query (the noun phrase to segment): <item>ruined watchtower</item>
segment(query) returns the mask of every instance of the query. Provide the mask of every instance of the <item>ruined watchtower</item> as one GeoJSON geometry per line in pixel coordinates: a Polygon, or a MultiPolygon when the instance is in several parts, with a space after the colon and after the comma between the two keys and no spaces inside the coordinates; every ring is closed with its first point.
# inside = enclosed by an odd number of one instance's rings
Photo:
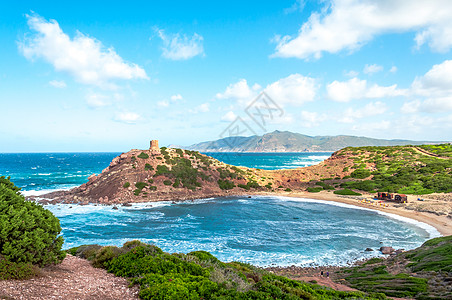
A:
{"type": "Polygon", "coordinates": [[[151,140],[150,145],[150,149],[148,150],[150,150],[152,154],[156,154],[160,153],[159,145],[158,144],[158,140],[151,140]]]}

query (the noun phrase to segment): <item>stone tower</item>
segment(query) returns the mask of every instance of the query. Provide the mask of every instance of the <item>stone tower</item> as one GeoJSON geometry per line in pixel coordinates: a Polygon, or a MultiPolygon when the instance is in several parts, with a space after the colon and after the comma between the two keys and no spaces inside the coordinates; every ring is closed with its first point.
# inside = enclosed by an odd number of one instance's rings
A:
{"type": "Polygon", "coordinates": [[[151,153],[160,153],[159,145],[158,144],[158,140],[151,140],[150,145],[150,149],[151,153]]]}

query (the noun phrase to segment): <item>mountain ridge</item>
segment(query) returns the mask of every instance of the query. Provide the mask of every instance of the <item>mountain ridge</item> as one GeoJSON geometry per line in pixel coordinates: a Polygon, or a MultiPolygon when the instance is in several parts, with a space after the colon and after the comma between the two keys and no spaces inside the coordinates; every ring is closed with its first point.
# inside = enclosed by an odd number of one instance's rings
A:
{"type": "Polygon", "coordinates": [[[432,144],[441,143],[438,141],[418,141],[398,139],[378,139],[361,136],[340,135],[334,136],[310,136],[299,133],[295,133],[287,131],[281,131],[275,130],[274,132],[268,133],[261,136],[254,135],[249,137],[241,136],[228,137],[216,140],[197,143],[183,148],[203,152],[333,152],[346,147],[379,146],[392,146],[413,145],[432,144]]]}

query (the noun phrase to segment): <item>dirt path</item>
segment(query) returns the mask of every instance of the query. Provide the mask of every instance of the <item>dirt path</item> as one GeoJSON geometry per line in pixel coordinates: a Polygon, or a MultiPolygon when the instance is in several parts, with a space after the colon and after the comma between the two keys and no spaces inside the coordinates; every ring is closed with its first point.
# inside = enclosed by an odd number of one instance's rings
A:
{"type": "Polygon", "coordinates": [[[112,274],[108,273],[104,270],[95,268],[86,260],[68,255],[60,265],[43,268],[41,276],[27,280],[16,280],[0,281],[0,299],[25,299],[23,300],[48,299],[83,300],[111,300],[115,299],[127,300],[138,299],[138,287],[128,288],[128,281],[123,278],[117,277],[112,274]]]}
{"type": "Polygon", "coordinates": [[[432,157],[442,159],[451,159],[448,157],[444,157],[437,154],[432,153],[424,149],[417,147],[412,147],[415,151],[421,154],[432,157]]]}

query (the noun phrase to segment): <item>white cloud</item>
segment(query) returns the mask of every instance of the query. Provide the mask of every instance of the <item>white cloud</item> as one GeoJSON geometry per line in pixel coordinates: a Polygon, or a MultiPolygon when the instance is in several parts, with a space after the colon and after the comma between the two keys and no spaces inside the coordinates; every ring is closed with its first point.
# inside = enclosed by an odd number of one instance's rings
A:
{"type": "Polygon", "coordinates": [[[208,103],[204,103],[202,104],[197,106],[193,109],[189,109],[189,112],[194,114],[201,113],[205,113],[210,111],[210,104],[208,103]]]}
{"type": "Polygon", "coordinates": [[[191,38],[185,35],[175,34],[165,34],[164,30],[156,29],[157,34],[163,42],[162,52],[163,50],[162,56],[168,59],[175,60],[186,60],[194,57],[199,55],[203,56],[205,55],[203,45],[203,37],[195,32],[191,38]]]}
{"type": "Polygon", "coordinates": [[[183,100],[181,99],[183,99],[182,95],[178,94],[171,96],[171,98],[169,98],[173,101],[183,100]]]}
{"type": "Polygon", "coordinates": [[[222,121],[232,122],[233,121],[237,118],[237,115],[232,111],[227,112],[225,115],[224,114],[221,118],[222,121]]]}
{"type": "Polygon", "coordinates": [[[157,106],[160,107],[168,107],[169,105],[169,101],[167,100],[164,100],[157,102],[157,106]]]}
{"type": "Polygon", "coordinates": [[[321,12],[312,13],[307,22],[303,24],[296,36],[276,37],[277,44],[274,56],[283,57],[295,57],[303,59],[320,58],[324,52],[335,53],[344,50],[354,51],[378,35],[389,33],[416,32],[415,40],[417,47],[428,44],[433,51],[444,52],[450,49],[452,44],[452,2],[448,0],[425,1],[420,0],[379,1],[363,0],[331,0],[326,2],[325,6],[321,12]]]}
{"type": "Polygon", "coordinates": [[[95,93],[91,93],[91,94],[86,95],[86,103],[87,103],[89,107],[96,108],[104,107],[107,106],[111,104],[108,97],[104,95],[95,93]]]}
{"type": "Polygon", "coordinates": [[[144,79],[148,79],[147,75],[143,68],[135,64],[126,62],[111,48],[106,49],[101,42],[95,39],[78,32],[74,38],[70,38],[67,34],[63,32],[58,23],[54,20],[48,21],[37,15],[27,16],[28,26],[34,32],[25,38],[24,42],[19,43],[19,49],[27,59],[42,58],[46,61],[54,66],[55,70],[69,73],[78,81],[82,83],[104,87],[113,87],[111,81],[121,79],[125,80],[139,78],[144,79]]]}
{"type": "Polygon", "coordinates": [[[379,65],[375,64],[370,65],[366,64],[363,70],[363,73],[367,74],[371,74],[379,72],[383,70],[383,67],[379,65]]]}
{"type": "Polygon", "coordinates": [[[346,123],[353,123],[358,119],[379,115],[384,113],[387,111],[387,107],[385,103],[378,101],[376,102],[372,102],[359,109],[348,108],[342,115],[338,120],[339,122],[346,123]]]}
{"type": "Polygon", "coordinates": [[[240,79],[237,83],[231,84],[227,87],[223,93],[217,93],[216,96],[217,99],[226,99],[240,101],[247,103],[252,100],[257,96],[258,92],[257,91],[262,88],[257,84],[252,87],[250,87],[245,79],[240,79]]]}
{"type": "Polygon", "coordinates": [[[52,86],[58,88],[64,88],[68,86],[66,84],[65,81],[61,80],[61,81],[56,80],[52,80],[48,83],[52,86]]]}
{"type": "Polygon", "coordinates": [[[323,121],[327,120],[327,115],[325,114],[320,114],[316,112],[302,111],[301,114],[301,122],[303,127],[305,127],[309,128],[318,126],[323,121]]]}
{"type": "MultiPolygon", "coordinates": [[[[409,113],[418,112],[422,111],[436,113],[434,112],[452,111],[452,60],[446,60],[440,64],[434,65],[425,75],[415,78],[411,86],[411,94],[425,98],[423,102],[418,102],[416,106],[408,110],[409,113]]],[[[406,109],[410,102],[408,102],[402,109],[406,109]]]]}
{"type": "Polygon", "coordinates": [[[141,119],[141,116],[139,114],[132,112],[121,112],[117,114],[115,119],[116,121],[125,123],[130,124],[134,124],[141,119]]]}
{"type": "Polygon", "coordinates": [[[380,86],[375,84],[369,87],[366,80],[361,80],[357,78],[353,78],[349,80],[342,82],[338,81],[334,81],[326,86],[327,90],[328,98],[335,101],[340,102],[348,102],[354,99],[372,99],[388,97],[403,96],[407,94],[407,91],[403,89],[398,89],[396,84],[391,86],[380,86]]]}
{"type": "Polygon", "coordinates": [[[318,87],[319,87],[314,78],[303,76],[299,74],[293,74],[278,80],[268,85],[263,89],[259,84],[254,84],[251,88],[245,79],[242,79],[235,83],[229,85],[223,93],[218,93],[216,96],[217,99],[228,99],[236,101],[241,105],[246,105],[256,98],[260,92],[265,91],[270,98],[278,104],[281,105],[287,104],[300,105],[306,102],[314,100],[318,87]]]}
{"type": "Polygon", "coordinates": [[[396,66],[392,66],[390,70],[389,71],[389,72],[394,73],[396,73],[398,69],[396,66]]]}
{"type": "Polygon", "coordinates": [[[351,71],[344,71],[344,75],[348,77],[357,77],[359,74],[360,73],[354,70],[349,70],[351,71]]]}
{"type": "Polygon", "coordinates": [[[316,80],[310,77],[306,77],[299,74],[294,74],[281,79],[269,85],[265,88],[265,92],[272,98],[272,100],[279,104],[286,104],[301,105],[306,102],[313,101],[316,95],[318,87],[316,80]]]}

